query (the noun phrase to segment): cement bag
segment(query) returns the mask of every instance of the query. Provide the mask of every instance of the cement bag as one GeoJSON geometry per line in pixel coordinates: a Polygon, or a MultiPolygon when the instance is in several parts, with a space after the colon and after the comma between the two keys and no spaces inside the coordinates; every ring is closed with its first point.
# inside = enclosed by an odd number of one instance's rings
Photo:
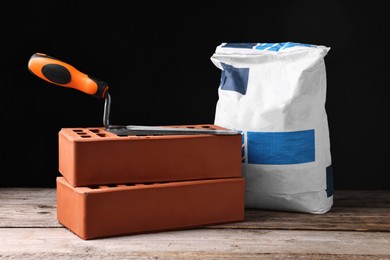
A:
{"type": "Polygon", "coordinates": [[[324,59],[330,48],[325,46],[286,42],[281,43],[224,43],[217,47],[210,60],[221,70],[221,79],[218,91],[219,96],[215,114],[215,124],[230,129],[241,130],[243,135],[242,168],[246,183],[245,208],[291,211],[320,214],[329,211],[333,203],[333,183],[331,163],[330,144],[327,116],[325,109],[326,95],[326,73],[324,59]]]}

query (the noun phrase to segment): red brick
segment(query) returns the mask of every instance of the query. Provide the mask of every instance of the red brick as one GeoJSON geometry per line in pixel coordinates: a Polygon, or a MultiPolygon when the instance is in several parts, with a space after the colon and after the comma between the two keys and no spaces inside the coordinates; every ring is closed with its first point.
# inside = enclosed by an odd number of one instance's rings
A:
{"type": "Polygon", "coordinates": [[[112,187],[103,186],[94,188],[82,187],[73,187],[62,177],[57,177],[57,218],[60,223],[84,240],[107,237],[192,228],[208,225],[232,222],[239,222],[244,220],[244,179],[240,178],[188,181],[132,185],[116,185],[112,187]]]}
{"type": "MultiPolygon", "coordinates": [[[[161,182],[240,177],[242,176],[241,167],[241,135],[205,135],[145,136],[134,136],[120,137],[101,128],[64,128],[59,131],[59,171],[73,187],[95,185],[103,185],[121,183],[138,183],[161,182]]],[[[225,129],[214,125],[191,125],[196,128],[204,126],[216,129],[225,129]]]]}

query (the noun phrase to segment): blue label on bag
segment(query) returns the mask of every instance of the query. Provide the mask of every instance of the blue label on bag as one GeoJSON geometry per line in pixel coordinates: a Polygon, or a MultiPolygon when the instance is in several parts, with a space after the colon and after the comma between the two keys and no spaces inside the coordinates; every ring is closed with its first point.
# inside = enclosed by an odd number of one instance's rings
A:
{"type": "Polygon", "coordinates": [[[276,165],[285,164],[295,164],[311,162],[315,161],[315,135],[314,128],[310,130],[288,132],[247,132],[247,149],[248,163],[255,164],[272,164],[276,165]]]}
{"type": "Polygon", "coordinates": [[[223,68],[221,75],[221,85],[220,85],[222,90],[228,90],[237,92],[243,94],[241,95],[245,95],[247,90],[248,79],[249,73],[249,68],[236,68],[230,65],[224,63],[220,63],[223,68]]]}

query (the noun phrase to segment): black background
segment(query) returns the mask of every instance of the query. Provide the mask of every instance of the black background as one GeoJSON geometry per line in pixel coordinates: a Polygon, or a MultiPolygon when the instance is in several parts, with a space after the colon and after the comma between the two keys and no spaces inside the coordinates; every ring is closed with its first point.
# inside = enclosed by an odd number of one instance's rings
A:
{"type": "Polygon", "coordinates": [[[85,73],[107,81],[112,99],[111,114],[111,124],[161,125],[213,123],[220,75],[220,70],[213,65],[210,59],[217,45],[223,42],[281,42],[288,41],[324,45],[332,48],[325,58],[328,83],[326,107],[329,121],[335,189],[390,189],[390,174],[388,168],[390,142],[387,126],[390,117],[388,96],[389,80],[389,13],[386,7],[373,1],[368,2],[314,1],[245,1],[202,3],[191,1],[176,5],[160,1],[156,3],[127,1],[10,1],[1,5],[0,26],[3,52],[1,57],[2,71],[1,133],[2,139],[1,172],[0,187],[54,187],[58,169],[58,133],[61,128],[102,126],[103,101],[76,90],[64,88],[48,83],[33,75],[27,70],[27,63],[33,53],[42,52],[67,62],[85,73]]]}

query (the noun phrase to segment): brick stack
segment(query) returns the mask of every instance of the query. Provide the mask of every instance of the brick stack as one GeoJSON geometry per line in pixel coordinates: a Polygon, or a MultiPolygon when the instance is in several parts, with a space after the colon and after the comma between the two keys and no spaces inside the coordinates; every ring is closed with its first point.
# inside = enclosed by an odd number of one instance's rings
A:
{"type": "MultiPolygon", "coordinates": [[[[241,168],[241,135],[177,135],[155,136],[118,136],[101,128],[62,128],[59,133],[59,171],[62,176],[57,178],[57,218],[59,222],[83,240],[125,235],[193,228],[208,225],[244,221],[244,198],[245,186],[241,168]]],[[[214,125],[191,125],[182,127],[224,129],[214,125]]]]}

